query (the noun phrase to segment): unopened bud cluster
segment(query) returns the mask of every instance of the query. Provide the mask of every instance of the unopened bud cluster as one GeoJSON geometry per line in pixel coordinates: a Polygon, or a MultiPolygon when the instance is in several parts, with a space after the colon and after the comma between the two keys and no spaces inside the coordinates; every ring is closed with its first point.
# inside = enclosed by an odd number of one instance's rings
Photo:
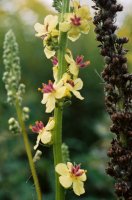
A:
{"type": "Polygon", "coordinates": [[[13,117],[8,120],[9,127],[9,131],[11,131],[11,133],[15,134],[19,134],[21,131],[18,121],[14,118],[13,117]]]}
{"type": "Polygon", "coordinates": [[[27,107],[23,107],[23,111],[22,109],[23,113],[23,120],[25,121],[29,119],[29,117],[30,109],[27,107]]]}
{"type": "Polygon", "coordinates": [[[20,60],[18,56],[18,46],[13,32],[11,30],[9,31],[8,31],[5,37],[4,44],[3,62],[5,67],[5,71],[3,75],[3,80],[5,84],[5,87],[7,91],[7,102],[12,105],[13,104],[16,102],[16,98],[19,102],[20,105],[22,101],[22,97],[25,91],[25,86],[24,84],[20,84],[21,74],[20,60]]]}

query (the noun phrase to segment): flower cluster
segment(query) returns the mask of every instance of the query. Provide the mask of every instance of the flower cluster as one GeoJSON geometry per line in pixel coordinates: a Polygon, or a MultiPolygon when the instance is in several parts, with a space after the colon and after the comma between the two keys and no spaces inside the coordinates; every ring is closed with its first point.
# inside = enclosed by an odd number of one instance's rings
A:
{"type": "MultiPolygon", "coordinates": [[[[65,50],[63,58],[65,62],[65,70],[63,74],[59,75],[60,64],[58,52],[57,52],[60,47],[60,43],[61,34],[65,33],[70,40],[74,42],[83,34],[87,34],[89,31],[89,22],[91,19],[88,7],[84,5],[83,6],[77,1],[73,1],[69,13],[65,13],[60,22],[59,17],[55,15],[50,15],[46,16],[44,20],[44,24],[36,23],[34,27],[36,32],[36,36],[42,38],[44,47],[44,52],[47,58],[52,60],[53,68],[53,73],[54,81],[49,80],[47,84],[42,83],[42,88],[37,89],[42,92],[43,96],[41,103],[46,105],[46,113],[50,113],[54,111],[59,106],[63,107],[66,102],[74,96],[81,100],[85,99],[83,98],[80,92],[83,86],[83,82],[79,76],[79,70],[86,67],[90,64],[90,61],[85,61],[83,55],[79,55],[74,59],[72,53],[69,49],[65,50]]],[[[60,183],[61,183],[63,187],[68,188],[72,186],[75,194],[80,195],[84,193],[84,185],[83,183],[86,179],[85,170],[80,169],[80,165],[72,165],[71,163],[67,163],[67,167],[62,162],[56,166],[56,172],[61,175],[60,179],[60,183]],[[66,177],[63,177],[63,173],[65,170],[66,177]],[[67,180],[63,179],[67,178],[67,180]],[[68,181],[68,183],[65,182],[68,181]]],[[[34,126],[31,126],[32,131],[38,133],[36,145],[34,147],[35,151],[38,146],[40,141],[45,145],[54,143],[54,137],[52,137],[54,129],[56,125],[55,118],[51,117],[48,123],[45,127],[42,121],[37,121],[34,126]]],[[[56,3],[58,6],[58,1],[56,3]]]]}

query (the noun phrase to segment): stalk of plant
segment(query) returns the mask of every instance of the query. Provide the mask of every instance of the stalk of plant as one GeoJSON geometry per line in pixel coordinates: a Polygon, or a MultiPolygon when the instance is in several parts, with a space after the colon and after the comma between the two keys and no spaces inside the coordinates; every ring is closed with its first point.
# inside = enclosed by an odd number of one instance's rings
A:
{"type": "MultiPolygon", "coordinates": [[[[53,136],[53,142],[54,140],[53,146],[54,164],[54,168],[58,163],[62,163],[63,161],[61,148],[62,144],[62,125],[63,111],[63,107],[58,106],[58,107],[55,108],[54,112],[55,126],[53,136]]],[[[60,33],[58,55],[58,66],[59,66],[58,70],[58,74],[57,81],[59,82],[63,75],[66,70],[66,63],[65,58],[67,42],[67,33],[61,32],[60,33]]],[[[65,193],[64,188],[60,185],[59,181],[59,177],[57,173],[55,173],[55,187],[56,195],[55,199],[58,200],[64,200],[65,198],[65,193]]],[[[60,22],[62,22],[64,17],[64,14],[69,12],[69,0],[63,0],[62,3],[62,9],[61,13],[60,22]]],[[[62,103],[63,105],[63,100],[62,103]]]]}
{"type": "Polygon", "coordinates": [[[25,120],[28,118],[29,108],[25,107],[22,107],[22,103],[23,95],[25,91],[25,85],[21,83],[20,82],[21,79],[20,62],[18,55],[18,45],[17,45],[15,37],[12,31],[11,30],[5,35],[4,47],[3,60],[4,58],[5,71],[3,75],[3,80],[5,84],[5,87],[7,91],[7,102],[11,105],[15,106],[16,111],[17,115],[18,121],[13,118],[9,118],[9,127],[10,131],[16,134],[17,133],[22,133],[23,138],[27,155],[30,168],[33,178],[36,191],[38,200],[42,200],[42,196],[41,193],[38,179],[35,167],[32,156],[31,149],[25,126],[25,120]]]}
{"type": "Polygon", "coordinates": [[[126,37],[120,38],[115,34],[117,27],[114,23],[116,18],[116,13],[123,10],[123,6],[119,4],[118,5],[116,0],[93,0],[96,4],[94,7],[96,11],[94,19],[94,23],[96,27],[95,31],[97,35],[97,39],[101,44],[99,46],[101,55],[104,56],[105,66],[102,76],[105,82],[105,101],[107,112],[108,112],[113,123],[110,129],[116,136],[111,143],[111,147],[108,152],[108,156],[110,157],[110,161],[108,164],[107,173],[115,179],[115,192],[119,199],[132,200],[132,142],[131,144],[132,138],[132,74],[128,73],[127,63],[127,59],[125,55],[127,54],[127,50],[122,46],[129,41],[126,37]]]}

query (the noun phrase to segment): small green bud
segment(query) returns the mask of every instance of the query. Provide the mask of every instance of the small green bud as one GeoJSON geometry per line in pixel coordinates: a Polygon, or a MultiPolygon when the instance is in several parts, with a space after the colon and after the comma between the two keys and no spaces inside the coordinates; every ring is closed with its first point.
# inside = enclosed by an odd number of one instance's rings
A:
{"type": "Polygon", "coordinates": [[[69,150],[69,148],[64,142],[61,147],[62,153],[63,162],[66,163],[69,161],[70,161],[69,150]]]}

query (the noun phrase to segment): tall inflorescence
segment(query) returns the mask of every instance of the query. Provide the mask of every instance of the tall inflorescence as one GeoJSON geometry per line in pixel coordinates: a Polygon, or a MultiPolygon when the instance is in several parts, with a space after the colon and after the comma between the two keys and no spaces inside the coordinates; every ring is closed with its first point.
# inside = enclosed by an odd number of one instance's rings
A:
{"type": "Polygon", "coordinates": [[[111,141],[111,146],[108,152],[108,156],[111,158],[108,164],[107,173],[115,179],[115,192],[119,199],[132,200],[132,75],[128,73],[127,62],[126,56],[127,52],[123,45],[129,41],[126,37],[119,38],[116,34],[117,26],[115,25],[116,17],[116,13],[123,10],[123,6],[120,4],[118,4],[116,0],[93,0],[95,3],[94,9],[96,10],[94,18],[94,23],[96,27],[94,32],[97,34],[96,39],[101,43],[99,46],[100,50],[100,54],[104,57],[105,66],[103,71],[102,76],[105,82],[105,103],[107,111],[109,114],[113,124],[110,128],[111,132],[115,133],[115,138],[111,141]]]}
{"type": "Polygon", "coordinates": [[[84,184],[86,180],[86,171],[82,169],[80,165],[72,164],[69,160],[69,152],[68,148],[66,144],[62,143],[62,123],[64,106],[68,105],[71,101],[73,96],[80,100],[84,99],[80,92],[83,86],[83,82],[80,77],[79,71],[83,68],[87,67],[90,63],[90,61],[85,61],[83,55],[78,55],[75,59],[71,50],[67,46],[67,41],[68,39],[74,42],[80,38],[82,34],[88,34],[89,30],[89,22],[91,19],[88,7],[85,5],[81,5],[79,1],[61,0],[54,0],[53,5],[58,12],[58,15],[50,15],[46,16],[44,20],[44,24],[36,23],[34,27],[36,32],[36,36],[41,38],[43,42],[45,56],[52,61],[52,65],[53,77],[53,81],[49,80],[47,84],[43,83],[41,88],[38,90],[41,91],[43,96],[41,103],[45,105],[46,109],[45,113],[51,113],[51,116],[48,122],[45,126],[42,121],[36,121],[35,125],[31,127],[32,131],[37,134],[37,139],[36,144],[34,147],[35,151],[38,147],[39,149],[39,144],[42,143],[46,146],[53,145],[53,150],[55,173],[55,192],[56,190],[55,199],[58,200],[65,200],[65,193],[64,189],[73,188],[74,193],[79,196],[85,193],[84,184]]]}

